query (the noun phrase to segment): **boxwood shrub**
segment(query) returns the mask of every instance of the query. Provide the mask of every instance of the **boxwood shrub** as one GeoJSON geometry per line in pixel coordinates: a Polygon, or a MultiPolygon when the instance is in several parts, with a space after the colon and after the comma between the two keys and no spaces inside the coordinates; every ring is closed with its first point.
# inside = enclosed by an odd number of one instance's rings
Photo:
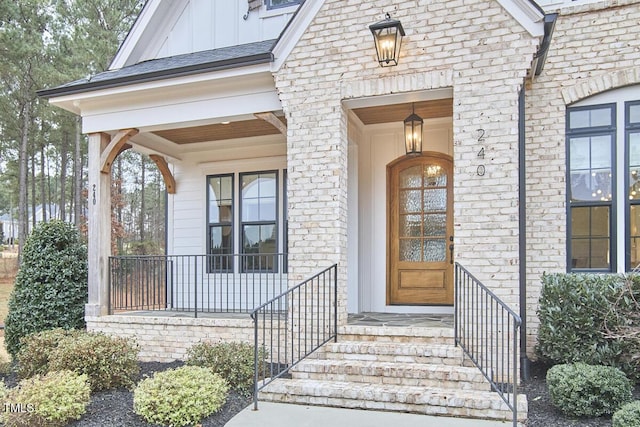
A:
{"type": "Polygon", "coordinates": [[[84,307],[87,301],[87,251],[75,226],[58,220],[54,220],[37,225],[25,243],[20,268],[17,274],[15,284],[8,303],[8,313],[5,323],[5,343],[8,351],[14,358],[20,348],[20,339],[29,334],[59,327],[66,329],[84,329],[84,307]]]}
{"type": "Polygon", "coordinates": [[[595,417],[612,414],[624,404],[630,402],[632,398],[632,383],[620,369],[614,367],[577,363],[573,364],[560,364],[549,369],[546,379],[552,404],[570,417],[595,417]]]}
{"type": "Polygon", "coordinates": [[[218,411],[226,400],[229,387],[225,380],[209,369],[195,366],[184,366],[182,367],[155,373],[152,377],[142,380],[134,390],[134,411],[150,423],[171,426],[179,426],[194,425],[206,417],[218,411]]]}
{"type": "Polygon", "coordinates": [[[17,355],[19,376],[23,378],[58,370],[68,370],[87,375],[92,390],[101,390],[122,387],[132,387],[139,372],[139,366],[137,361],[138,347],[132,340],[119,337],[114,337],[99,333],[76,330],[70,331],[56,329],[28,336],[23,341],[23,345],[17,355]]]}
{"type": "Polygon", "coordinates": [[[635,401],[631,402],[624,405],[619,409],[615,412],[612,418],[612,427],[636,427],[640,426],[640,401],[635,401]]]}
{"type": "MultiPolygon", "coordinates": [[[[203,342],[195,345],[188,349],[186,363],[188,365],[206,367],[218,374],[228,382],[231,387],[242,394],[246,395],[252,392],[254,384],[254,345],[241,342],[226,342],[214,343],[203,342]]],[[[259,354],[260,362],[259,369],[264,372],[266,353],[262,348],[259,354]]]]}
{"type": "Polygon", "coordinates": [[[72,420],[80,419],[85,412],[90,399],[90,389],[86,375],[82,375],[69,371],[56,371],[43,376],[37,375],[31,378],[22,380],[16,388],[9,390],[4,399],[5,403],[16,405],[17,411],[3,411],[3,419],[5,427],[45,426],[50,427],[64,426],[72,420]]]}
{"type": "Polygon", "coordinates": [[[636,381],[640,379],[640,292],[640,276],[636,274],[625,275],[567,274],[543,275],[542,280],[543,285],[537,313],[540,321],[536,351],[541,360],[552,363],[584,362],[589,364],[615,366],[623,370],[631,378],[636,381]]]}

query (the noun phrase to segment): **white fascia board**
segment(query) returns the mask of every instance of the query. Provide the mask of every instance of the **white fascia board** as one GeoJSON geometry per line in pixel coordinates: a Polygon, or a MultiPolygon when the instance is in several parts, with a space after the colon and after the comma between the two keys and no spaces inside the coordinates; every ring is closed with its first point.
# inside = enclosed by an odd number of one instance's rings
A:
{"type": "Polygon", "coordinates": [[[52,104],[80,114],[83,119],[83,133],[106,132],[133,127],[142,131],[151,129],[155,130],[219,122],[227,118],[252,117],[253,113],[268,111],[280,111],[282,108],[268,63],[246,68],[242,73],[238,73],[239,69],[222,71],[142,83],[49,99],[52,104]]]}
{"type": "Polygon", "coordinates": [[[246,116],[253,113],[267,111],[276,111],[282,108],[276,91],[274,89],[266,92],[234,95],[235,96],[214,97],[175,104],[135,106],[125,105],[126,109],[121,109],[114,111],[89,112],[83,116],[83,133],[89,133],[119,129],[137,128],[142,132],[151,128],[155,129],[183,127],[191,126],[195,123],[218,122],[225,118],[236,116],[246,116]]]}
{"type": "Polygon", "coordinates": [[[275,72],[279,70],[310,24],[323,5],[326,0],[307,0],[302,4],[290,23],[285,29],[273,50],[274,58],[272,65],[272,71],[275,72]]]}
{"type": "Polygon", "coordinates": [[[519,22],[522,27],[533,37],[544,37],[544,14],[533,5],[530,0],[497,0],[500,5],[515,19],[519,22]]]}

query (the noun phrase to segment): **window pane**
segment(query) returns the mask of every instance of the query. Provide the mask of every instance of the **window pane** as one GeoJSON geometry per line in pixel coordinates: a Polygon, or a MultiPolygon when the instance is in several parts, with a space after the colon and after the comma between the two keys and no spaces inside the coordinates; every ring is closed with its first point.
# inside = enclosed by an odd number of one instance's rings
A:
{"type": "Polygon", "coordinates": [[[446,214],[424,214],[424,235],[431,237],[438,236],[442,236],[446,235],[446,214]]]}
{"type": "Polygon", "coordinates": [[[277,253],[276,240],[276,228],[275,224],[266,224],[261,225],[243,225],[243,253],[277,253]]]}
{"type": "Polygon", "coordinates": [[[209,178],[209,223],[231,222],[232,216],[232,176],[218,176],[209,178]]]}
{"type": "Polygon", "coordinates": [[[447,189],[429,189],[424,191],[424,212],[442,211],[446,211],[447,199],[447,189]]]}
{"type": "Polygon", "coordinates": [[[277,212],[276,203],[277,181],[275,172],[271,173],[251,174],[242,175],[242,208],[242,221],[246,222],[253,221],[275,221],[277,212]]]}
{"type": "Polygon", "coordinates": [[[424,261],[429,262],[437,262],[446,260],[446,239],[430,239],[428,240],[424,240],[424,261]]]}
{"type": "Polygon", "coordinates": [[[640,133],[629,133],[629,160],[631,166],[640,166],[640,133]]]}
{"type": "Polygon", "coordinates": [[[610,135],[606,135],[602,136],[596,136],[591,138],[591,168],[609,168],[611,165],[611,151],[612,144],[610,135]]]}
{"type": "Polygon", "coordinates": [[[604,108],[599,108],[583,110],[578,110],[570,111],[569,116],[569,128],[573,130],[578,129],[593,127],[611,126],[612,122],[611,118],[612,114],[611,107],[606,107],[604,108]]]}
{"type": "Polygon", "coordinates": [[[629,113],[628,122],[631,124],[640,124],[640,104],[634,104],[636,105],[631,105],[629,108],[629,113]]]}
{"type": "Polygon", "coordinates": [[[569,144],[570,142],[570,166],[569,164],[571,170],[588,169],[590,168],[590,138],[571,138],[569,144]]]}
{"type": "Polygon", "coordinates": [[[572,268],[582,269],[609,269],[610,265],[610,208],[607,206],[598,206],[594,207],[585,207],[571,208],[570,212],[571,216],[571,258],[572,268]]]}
{"type": "Polygon", "coordinates": [[[611,107],[606,107],[608,108],[603,108],[590,110],[590,127],[610,126],[612,121],[611,107]]]}
{"type": "Polygon", "coordinates": [[[400,215],[400,237],[420,237],[422,233],[421,226],[421,215],[400,215]]]}
{"type": "Polygon", "coordinates": [[[422,175],[420,166],[413,166],[415,167],[408,168],[400,172],[399,176],[401,188],[422,188],[422,175]]]}
{"type": "Polygon", "coordinates": [[[422,205],[422,194],[420,190],[405,190],[400,192],[400,213],[418,213],[422,211],[421,207],[422,205]]]}
{"type": "Polygon", "coordinates": [[[232,232],[231,226],[211,226],[210,229],[210,253],[215,254],[229,254],[233,252],[231,250],[232,246],[232,232]]]}
{"type": "Polygon", "coordinates": [[[640,263],[640,206],[636,205],[632,205],[630,208],[630,264],[629,268],[632,269],[636,268],[640,263]]]}
{"type": "Polygon", "coordinates": [[[421,247],[422,239],[400,239],[400,253],[399,260],[402,261],[421,262],[421,247]]]}
{"type": "Polygon", "coordinates": [[[425,186],[431,187],[436,186],[441,187],[445,187],[447,184],[447,175],[445,170],[441,166],[437,165],[424,165],[424,174],[425,186]]]}

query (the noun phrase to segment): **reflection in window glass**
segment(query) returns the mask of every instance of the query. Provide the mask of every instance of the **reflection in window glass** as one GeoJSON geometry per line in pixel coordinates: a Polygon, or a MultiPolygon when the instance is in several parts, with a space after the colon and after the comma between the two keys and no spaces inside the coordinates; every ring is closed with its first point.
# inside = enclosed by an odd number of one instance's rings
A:
{"type": "Polygon", "coordinates": [[[267,0],[267,8],[269,9],[283,7],[298,4],[302,1],[300,0],[267,0]]]}
{"type": "Polygon", "coordinates": [[[569,128],[572,130],[594,127],[612,126],[612,110],[609,106],[608,107],[600,108],[576,110],[570,111],[569,116],[569,128]]]}
{"type": "Polygon", "coordinates": [[[243,254],[255,254],[257,255],[244,258],[243,271],[274,271],[277,265],[276,261],[277,247],[277,171],[245,174],[241,174],[241,209],[242,223],[241,230],[242,250],[243,254]]]}
{"type": "Polygon", "coordinates": [[[612,223],[611,212],[615,200],[614,157],[615,133],[613,116],[614,105],[589,107],[568,110],[569,129],[567,137],[568,147],[568,173],[569,211],[568,262],[570,270],[603,270],[610,271],[612,267],[611,227],[612,223]]]}
{"type": "Polygon", "coordinates": [[[631,124],[640,124],[640,104],[633,104],[635,105],[630,105],[629,109],[629,113],[628,122],[631,124]]]}
{"type": "Polygon", "coordinates": [[[607,205],[600,207],[577,207],[571,208],[571,252],[572,268],[577,269],[608,269],[610,265],[610,255],[609,251],[610,233],[610,209],[607,205]]]}
{"type": "Polygon", "coordinates": [[[233,177],[229,175],[208,176],[208,220],[209,224],[208,231],[208,246],[207,250],[208,258],[208,268],[209,272],[220,271],[230,271],[233,267],[233,238],[232,234],[233,182],[233,177]]]}

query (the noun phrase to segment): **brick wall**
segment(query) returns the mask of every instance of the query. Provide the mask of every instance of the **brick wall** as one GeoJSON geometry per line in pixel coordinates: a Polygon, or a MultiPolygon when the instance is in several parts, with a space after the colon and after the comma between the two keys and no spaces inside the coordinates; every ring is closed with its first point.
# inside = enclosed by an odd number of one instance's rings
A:
{"type": "Polygon", "coordinates": [[[154,361],[169,362],[175,360],[184,360],[188,349],[199,342],[208,342],[215,343],[220,342],[239,341],[253,343],[254,339],[253,321],[249,318],[244,319],[184,318],[176,318],[145,316],[117,315],[118,316],[86,317],[87,330],[97,331],[116,336],[134,338],[140,347],[139,360],[144,361],[154,361]]]}
{"type": "Polygon", "coordinates": [[[518,94],[538,44],[498,3],[476,0],[391,2],[387,1],[327,0],[283,66],[274,76],[288,124],[289,218],[289,248],[292,279],[301,279],[332,262],[340,262],[341,323],[346,314],[347,180],[347,116],[341,100],[441,88],[453,88],[453,113],[455,188],[455,230],[456,258],[517,310],[518,295],[518,94]],[[386,12],[402,22],[407,34],[403,42],[400,65],[383,69],[377,64],[369,25],[384,18],[386,12]],[[485,147],[485,176],[477,176],[478,152],[485,147]],[[485,141],[478,142],[479,128],[485,129],[485,141]]]}
{"type": "Polygon", "coordinates": [[[531,351],[535,344],[538,322],[536,310],[540,292],[540,278],[543,272],[566,272],[566,174],[565,117],[567,105],[606,90],[640,83],[640,2],[628,0],[612,0],[561,8],[544,72],[533,83],[528,85],[526,98],[527,166],[527,230],[528,250],[527,263],[528,347],[531,351]]]}

